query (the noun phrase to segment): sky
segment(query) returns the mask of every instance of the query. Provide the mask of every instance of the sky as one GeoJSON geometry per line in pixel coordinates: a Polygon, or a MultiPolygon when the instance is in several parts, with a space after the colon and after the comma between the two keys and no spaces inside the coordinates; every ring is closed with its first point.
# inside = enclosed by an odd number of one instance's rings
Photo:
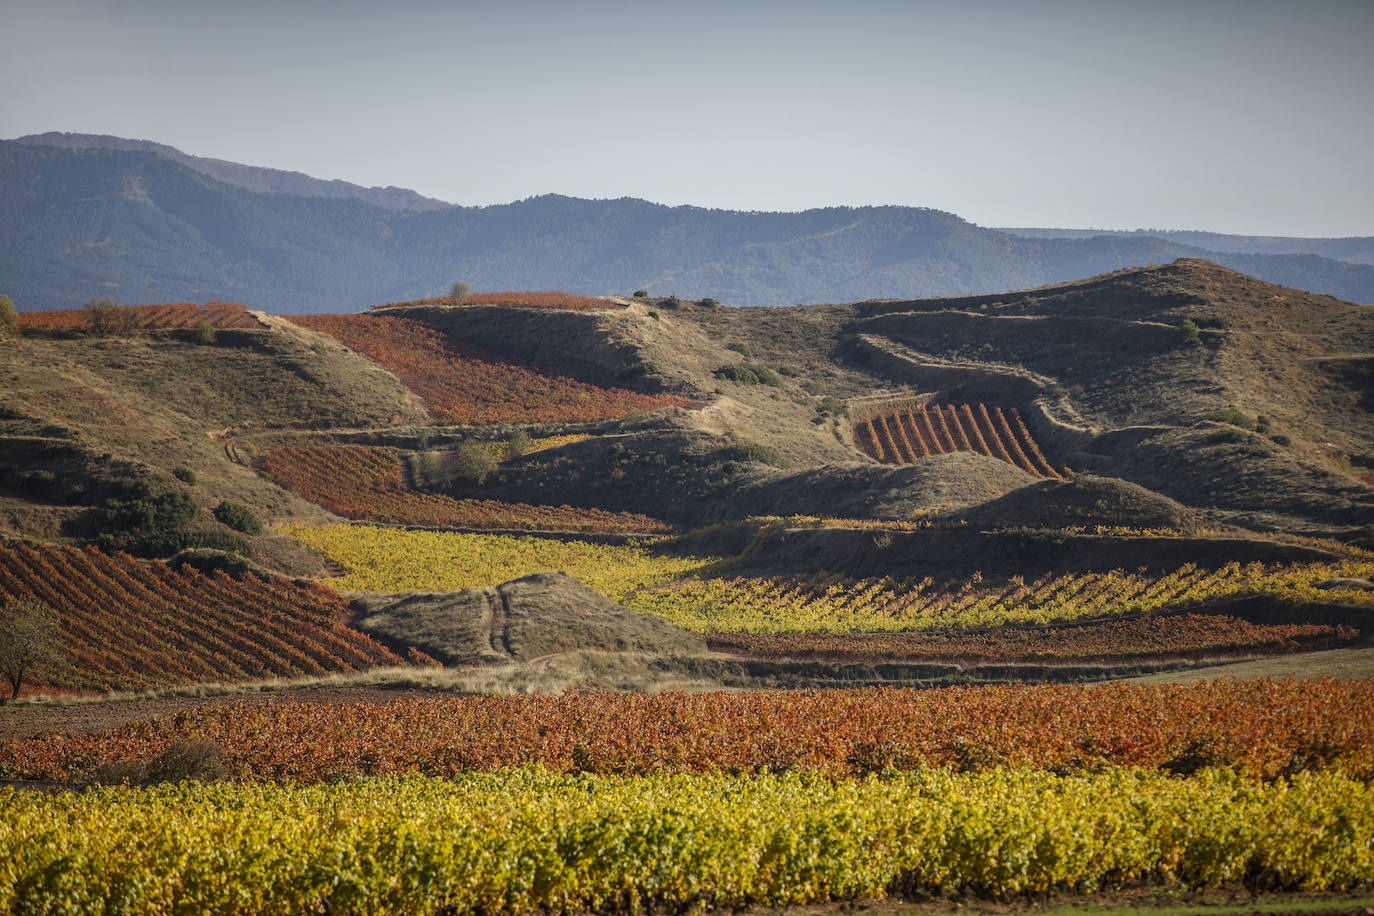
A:
{"type": "Polygon", "coordinates": [[[395,185],[465,206],[504,203],[546,193],[748,210],[896,204],[938,208],[985,226],[1194,229],[1243,234],[1310,236],[1374,235],[1374,0],[1046,0],[935,2],[768,0],[717,2],[342,0],[0,0],[0,139],[55,130],[155,140],[197,155],[379,186],[395,185]]]}

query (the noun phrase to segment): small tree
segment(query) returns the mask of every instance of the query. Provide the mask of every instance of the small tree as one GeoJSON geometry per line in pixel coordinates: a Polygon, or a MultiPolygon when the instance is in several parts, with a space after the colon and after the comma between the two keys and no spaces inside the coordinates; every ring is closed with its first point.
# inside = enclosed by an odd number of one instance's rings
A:
{"type": "Polygon", "coordinates": [[[6,600],[0,612],[0,671],[9,683],[12,691],[9,698],[0,697],[0,706],[16,698],[26,677],[39,671],[55,667],[60,657],[60,625],[55,613],[43,602],[27,597],[11,597],[6,600]]]}
{"type": "Polygon", "coordinates": [[[19,336],[18,319],[11,299],[8,295],[0,295],[0,338],[13,337],[19,336]]]}
{"type": "Polygon", "coordinates": [[[514,460],[523,456],[531,446],[531,440],[527,432],[522,429],[517,429],[508,436],[505,443],[504,456],[506,460],[514,460]]]}
{"type": "Polygon", "coordinates": [[[1197,324],[1190,319],[1186,318],[1182,320],[1179,331],[1179,338],[1181,344],[1188,345],[1196,345],[1200,344],[1199,328],[1197,324]]]}
{"type": "Polygon", "coordinates": [[[457,448],[449,466],[450,478],[456,480],[481,486],[496,469],[498,464],[493,449],[486,445],[478,443],[464,443],[457,448]]]}
{"type": "Polygon", "coordinates": [[[112,299],[98,299],[92,298],[84,305],[91,330],[102,337],[124,329],[124,323],[118,303],[112,299]]]}
{"type": "Polygon", "coordinates": [[[212,345],[216,342],[217,333],[214,327],[205,320],[199,320],[194,325],[191,332],[191,336],[194,343],[205,346],[212,345]]]}
{"type": "Polygon", "coordinates": [[[462,305],[470,291],[469,286],[465,282],[457,281],[452,284],[451,291],[452,305],[462,305]]]}

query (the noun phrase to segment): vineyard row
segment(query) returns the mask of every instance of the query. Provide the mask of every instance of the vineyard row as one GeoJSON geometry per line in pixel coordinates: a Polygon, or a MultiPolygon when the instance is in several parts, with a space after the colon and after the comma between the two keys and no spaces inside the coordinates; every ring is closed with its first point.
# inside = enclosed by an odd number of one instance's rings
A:
{"type": "MultiPolygon", "coordinates": [[[[203,322],[215,328],[259,329],[264,325],[240,304],[211,301],[199,306],[189,303],[119,306],[101,318],[116,327],[127,330],[160,330],[189,329],[203,322]]],[[[19,315],[20,327],[26,329],[61,330],[85,330],[93,328],[92,313],[89,309],[68,309],[37,312],[26,312],[19,315]]]]}
{"type": "Polygon", "coordinates": [[[980,404],[925,404],[862,420],[855,428],[856,440],[867,454],[881,462],[899,465],[911,464],[923,458],[957,451],[978,453],[1010,463],[1036,477],[1059,479],[1062,475],[1049,462],[1030,433],[1017,409],[980,404]]]}

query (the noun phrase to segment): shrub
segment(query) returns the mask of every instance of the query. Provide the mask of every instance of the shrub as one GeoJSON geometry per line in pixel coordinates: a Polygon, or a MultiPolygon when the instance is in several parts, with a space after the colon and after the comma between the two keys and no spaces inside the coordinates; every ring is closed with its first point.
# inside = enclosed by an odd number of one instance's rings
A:
{"type": "Polygon", "coordinates": [[[0,295],[0,338],[19,336],[18,318],[12,302],[8,295],[0,295]]]}
{"type": "Polygon", "coordinates": [[[1265,415],[1258,415],[1255,419],[1254,430],[1262,434],[1268,433],[1271,429],[1271,420],[1265,415]]]}
{"type": "Polygon", "coordinates": [[[250,535],[257,535],[262,533],[263,527],[261,522],[255,514],[248,507],[238,503],[223,500],[213,511],[215,518],[232,529],[250,535]]]}
{"type": "Polygon", "coordinates": [[[738,462],[760,463],[782,468],[787,467],[787,463],[773,448],[745,440],[741,440],[724,447],[721,451],[721,456],[727,459],[727,463],[738,462]]]}
{"type": "Polygon", "coordinates": [[[196,485],[198,480],[197,476],[193,470],[184,466],[177,466],[172,472],[175,477],[182,482],[190,486],[196,485]]]}
{"type": "MultiPolygon", "coordinates": [[[[1208,415],[1208,419],[1224,423],[1248,430],[1255,430],[1258,422],[1236,407],[1232,405],[1213,412],[1208,415]]],[[[1266,429],[1268,423],[1266,418],[1266,429]]]]}
{"type": "Polygon", "coordinates": [[[666,308],[675,309],[680,307],[682,303],[680,299],[675,295],[671,295],[662,300],[661,304],[666,308]]]}
{"type": "Polygon", "coordinates": [[[84,306],[90,330],[99,335],[103,336],[127,330],[127,317],[122,311],[116,301],[112,299],[99,299],[91,298],[84,306]]]}
{"type": "Polygon", "coordinates": [[[636,290],[633,294],[633,298],[641,299],[646,298],[649,296],[648,291],[640,289],[642,290],[636,290]]]}
{"type": "Polygon", "coordinates": [[[213,345],[216,340],[216,329],[205,320],[199,320],[194,325],[191,331],[191,338],[193,342],[199,345],[213,345]]]}
{"type": "Polygon", "coordinates": [[[1180,324],[1179,333],[1179,343],[1186,345],[1197,345],[1201,343],[1200,339],[1198,326],[1193,320],[1185,318],[1180,324]]]}
{"type": "Polygon", "coordinates": [[[754,354],[748,344],[740,342],[733,342],[726,345],[726,349],[736,352],[747,358],[753,358],[754,354]]]}
{"type": "Polygon", "coordinates": [[[492,450],[480,443],[464,443],[456,449],[451,460],[448,464],[446,475],[449,479],[481,486],[497,468],[497,460],[492,450]]]}
{"type": "Polygon", "coordinates": [[[719,307],[720,303],[713,298],[708,297],[697,301],[696,305],[703,307],[713,309],[719,307]]]}
{"type": "Polygon", "coordinates": [[[504,445],[504,456],[506,460],[514,460],[520,458],[529,450],[531,443],[528,433],[522,429],[517,429],[508,436],[504,445]]]}
{"type": "Polygon", "coordinates": [[[756,364],[744,363],[726,364],[714,371],[715,377],[735,382],[739,384],[761,384],[773,387],[782,387],[782,382],[778,374],[768,367],[756,364]]]}
{"type": "Polygon", "coordinates": [[[465,282],[457,281],[452,284],[451,291],[451,299],[453,305],[462,305],[470,291],[469,286],[465,282]]]}
{"type": "Polygon", "coordinates": [[[1272,442],[1283,447],[1289,447],[1292,445],[1292,441],[1290,437],[1284,434],[1274,434],[1269,437],[1272,442]]]}

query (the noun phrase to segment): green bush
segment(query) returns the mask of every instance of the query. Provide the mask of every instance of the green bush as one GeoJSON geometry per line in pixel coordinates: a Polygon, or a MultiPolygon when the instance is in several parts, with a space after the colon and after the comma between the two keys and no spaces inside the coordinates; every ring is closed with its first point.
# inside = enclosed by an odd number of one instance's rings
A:
{"type": "Polygon", "coordinates": [[[649,294],[646,290],[636,290],[633,294],[633,298],[640,299],[647,298],[649,294]]]}
{"type": "Polygon", "coordinates": [[[464,282],[459,281],[452,284],[450,296],[453,305],[462,305],[470,291],[468,284],[464,282]]]}
{"type": "Polygon", "coordinates": [[[18,318],[11,299],[8,295],[0,295],[0,338],[19,336],[18,318]]]}
{"type": "Polygon", "coordinates": [[[782,468],[787,467],[787,463],[774,449],[757,443],[741,440],[721,448],[721,456],[726,459],[728,463],[738,462],[743,463],[760,463],[782,468]]]}
{"type": "Polygon", "coordinates": [[[216,341],[217,333],[214,327],[204,320],[201,320],[196,322],[191,331],[191,338],[193,342],[199,345],[213,345],[216,341]]]}
{"type": "Polygon", "coordinates": [[[712,309],[719,307],[720,303],[714,298],[707,297],[697,301],[696,304],[699,306],[712,309]]]}
{"type": "Polygon", "coordinates": [[[177,479],[189,486],[195,486],[198,481],[197,476],[193,470],[184,466],[177,466],[172,473],[177,479]]]}
{"type": "MultiPolygon", "coordinates": [[[[1224,423],[1244,429],[1254,431],[1257,427],[1257,421],[1246,414],[1235,406],[1229,406],[1208,414],[1208,419],[1224,423]]],[[[1266,429],[1268,422],[1266,417],[1266,429]]]]}
{"type": "Polygon", "coordinates": [[[762,384],[774,387],[782,387],[781,377],[773,370],[763,365],[747,363],[735,363],[719,367],[714,373],[715,377],[746,385],[762,384]]]}
{"type": "Polygon", "coordinates": [[[754,353],[747,343],[740,342],[733,342],[726,345],[726,349],[736,352],[748,359],[753,359],[754,353]]]}
{"type": "Polygon", "coordinates": [[[484,484],[489,476],[497,470],[498,462],[492,450],[482,443],[464,443],[455,450],[443,473],[448,479],[480,486],[484,484]]]}
{"type": "Polygon", "coordinates": [[[217,505],[213,511],[215,518],[222,523],[235,530],[250,535],[257,535],[262,533],[263,527],[261,522],[251,509],[241,504],[228,501],[223,501],[217,505]]]}
{"type": "Polygon", "coordinates": [[[531,443],[528,433],[522,429],[517,429],[507,437],[503,448],[505,460],[514,460],[520,458],[529,450],[531,443]]]}
{"type": "Polygon", "coordinates": [[[1180,324],[1179,333],[1179,343],[1186,345],[1197,345],[1201,343],[1200,339],[1198,326],[1193,320],[1185,318],[1180,324]]]}

